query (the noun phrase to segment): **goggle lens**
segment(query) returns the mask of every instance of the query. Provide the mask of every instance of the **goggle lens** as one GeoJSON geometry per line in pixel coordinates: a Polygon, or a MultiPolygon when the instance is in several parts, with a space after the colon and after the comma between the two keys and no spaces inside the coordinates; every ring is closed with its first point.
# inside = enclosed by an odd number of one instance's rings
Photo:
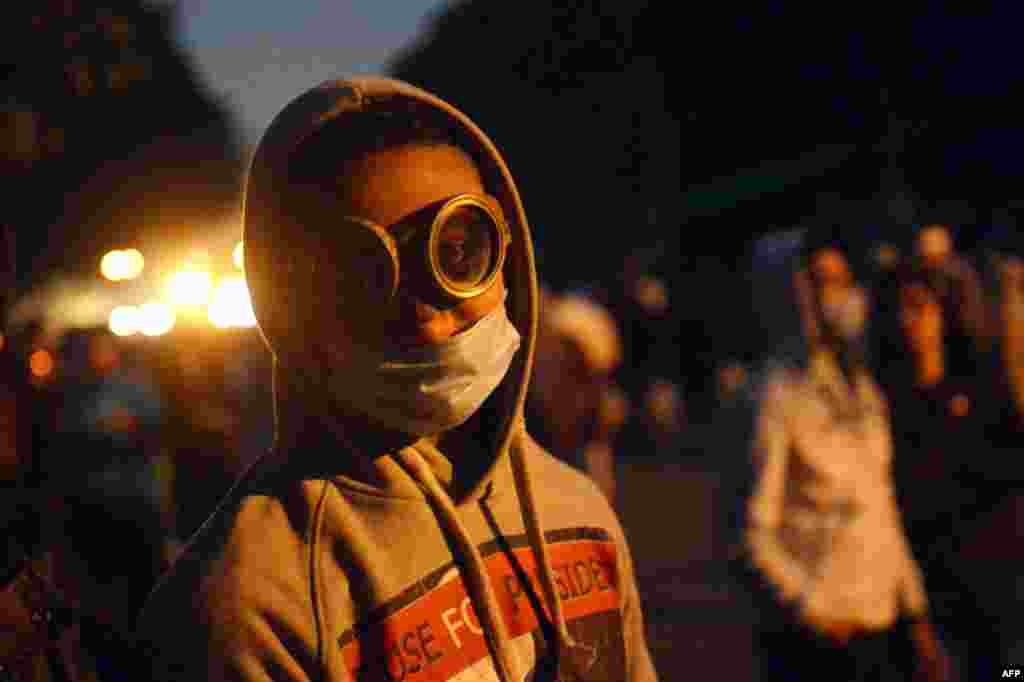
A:
{"type": "Polygon", "coordinates": [[[499,253],[499,238],[498,229],[490,215],[478,207],[470,205],[464,205],[454,209],[445,219],[437,231],[435,262],[441,275],[456,289],[469,290],[481,284],[494,271],[499,253]]]}

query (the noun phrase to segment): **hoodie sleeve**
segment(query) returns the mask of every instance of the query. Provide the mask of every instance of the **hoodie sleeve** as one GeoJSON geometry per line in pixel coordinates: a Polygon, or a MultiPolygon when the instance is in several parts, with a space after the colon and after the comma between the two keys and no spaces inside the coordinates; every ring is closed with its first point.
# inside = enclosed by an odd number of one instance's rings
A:
{"type": "Polygon", "coordinates": [[[162,585],[155,590],[143,612],[140,630],[141,654],[146,657],[154,682],[180,682],[187,680],[214,682],[305,682],[321,678],[322,664],[319,653],[319,634],[309,594],[308,554],[302,536],[286,524],[285,511],[276,499],[252,497],[240,504],[240,512],[219,514],[200,540],[180,558],[162,585]]]}
{"type": "Polygon", "coordinates": [[[762,402],[762,410],[757,419],[752,455],[755,474],[755,484],[748,508],[746,542],[754,565],[764,574],[787,601],[800,599],[810,578],[803,566],[794,560],[780,541],[778,532],[782,522],[784,498],[788,468],[790,437],[779,409],[785,402],[787,392],[779,382],[767,386],[762,402]]]}
{"type": "Polygon", "coordinates": [[[212,638],[215,647],[210,658],[208,679],[229,682],[307,682],[318,677],[315,657],[301,632],[288,622],[287,613],[249,609],[234,623],[226,623],[217,629],[212,638]]]}
{"type": "Polygon", "coordinates": [[[145,656],[154,682],[179,682],[184,679],[211,682],[307,682],[318,677],[319,666],[310,633],[304,632],[295,619],[298,610],[272,599],[263,600],[262,604],[237,599],[228,589],[213,599],[201,599],[194,610],[189,608],[190,617],[173,616],[167,608],[150,614],[144,647],[139,653],[145,656]],[[159,631],[154,630],[153,619],[160,619],[159,631]]]}

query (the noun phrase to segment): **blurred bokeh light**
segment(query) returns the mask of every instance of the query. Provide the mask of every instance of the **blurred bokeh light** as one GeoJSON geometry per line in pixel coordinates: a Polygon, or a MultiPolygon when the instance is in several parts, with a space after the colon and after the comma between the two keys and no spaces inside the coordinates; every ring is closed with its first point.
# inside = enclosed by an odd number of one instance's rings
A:
{"type": "Polygon", "coordinates": [[[219,328],[238,327],[251,327],[256,325],[256,319],[253,311],[247,286],[244,278],[239,276],[225,277],[218,285],[213,294],[208,310],[208,315],[210,322],[219,328]]]}
{"type": "Polygon", "coordinates": [[[120,305],[111,311],[110,327],[112,332],[119,336],[130,336],[138,331],[141,315],[139,309],[133,305],[120,305]]]}
{"type": "Polygon", "coordinates": [[[54,361],[52,356],[46,349],[39,349],[32,353],[29,359],[30,370],[35,377],[40,378],[44,378],[50,375],[54,369],[54,361]]]}
{"type": "Polygon", "coordinates": [[[116,336],[129,336],[138,332],[140,327],[141,319],[141,313],[138,307],[134,306],[118,306],[111,311],[109,318],[109,328],[116,336]]]}
{"type": "Polygon", "coordinates": [[[101,274],[110,281],[120,281],[134,279],[142,273],[145,263],[143,255],[136,249],[113,250],[106,254],[101,261],[101,274]]]}
{"type": "Polygon", "coordinates": [[[174,309],[163,303],[153,302],[142,305],[140,309],[139,329],[145,336],[159,336],[165,334],[173,329],[176,321],[176,315],[174,309]]]}
{"type": "Polygon", "coordinates": [[[243,251],[244,247],[242,242],[238,242],[233,251],[233,261],[235,266],[239,269],[244,269],[244,253],[243,251]]]}
{"type": "Polygon", "coordinates": [[[668,311],[669,303],[669,294],[667,288],[662,280],[649,276],[639,277],[634,286],[634,298],[648,315],[655,316],[663,315],[668,311]]]}
{"type": "Polygon", "coordinates": [[[213,285],[211,273],[203,270],[187,268],[176,272],[169,278],[166,289],[166,297],[172,304],[184,306],[189,305],[204,305],[208,303],[213,285]]]}
{"type": "Polygon", "coordinates": [[[894,268],[898,263],[900,255],[899,250],[893,245],[886,243],[882,243],[875,248],[874,255],[877,266],[887,270],[894,268]]]}

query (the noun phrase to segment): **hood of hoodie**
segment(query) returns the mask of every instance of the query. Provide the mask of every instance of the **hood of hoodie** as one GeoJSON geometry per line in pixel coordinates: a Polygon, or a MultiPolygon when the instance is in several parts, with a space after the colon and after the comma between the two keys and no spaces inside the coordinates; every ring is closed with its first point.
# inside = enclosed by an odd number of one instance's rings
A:
{"type": "Polygon", "coordinates": [[[466,583],[502,680],[523,679],[524,670],[515,653],[491,582],[476,544],[459,521],[458,507],[514,490],[533,554],[537,561],[546,604],[553,619],[560,647],[578,650],[568,631],[522,446],[526,439],[523,415],[536,339],[539,294],[531,239],[523,205],[511,174],[495,145],[469,118],[441,99],[411,85],[386,78],[357,78],[326,82],[298,97],[274,119],[256,150],[247,179],[244,208],[245,270],[258,325],[274,355],[275,443],[265,462],[286,467],[305,479],[310,472],[363,494],[391,498],[425,498],[435,511],[438,523],[449,531],[452,551],[464,561],[466,583]],[[333,417],[316,359],[308,351],[317,334],[315,276],[318,252],[309,250],[299,227],[283,209],[282,198],[289,196],[288,163],[296,147],[326,126],[343,125],[359,113],[422,104],[444,115],[454,128],[459,144],[474,160],[481,173],[485,190],[499,201],[512,235],[504,266],[507,316],[521,336],[520,348],[502,382],[463,428],[474,430],[472,461],[456,465],[426,439],[379,449],[371,428],[353,427],[350,419],[333,417]],[[341,447],[317,447],[328,442],[341,447]]]}
{"type": "MultiPolygon", "coordinates": [[[[274,355],[275,449],[284,450],[304,433],[333,426],[325,415],[326,392],[320,384],[316,360],[305,350],[311,347],[309,335],[318,333],[309,312],[317,306],[316,293],[305,284],[319,265],[316,254],[294,237],[300,228],[285,211],[282,200],[289,193],[288,162],[298,146],[327,126],[341,125],[360,113],[422,104],[444,115],[457,133],[458,144],[473,158],[483,177],[486,191],[499,200],[512,235],[503,271],[508,292],[506,306],[508,317],[523,339],[506,377],[480,410],[489,410],[488,435],[490,440],[483,473],[464,497],[471,500],[484,492],[508,452],[509,443],[522,424],[522,414],[529,381],[536,336],[538,298],[533,249],[525,211],[511,173],[494,143],[465,115],[440,98],[404,82],[386,78],[370,77],[327,81],[296,98],[275,117],[257,147],[247,177],[244,202],[244,232],[246,276],[260,330],[274,355]],[[310,419],[318,422],[311,430],[310,419]]],[[[351,460],[359,455],[340,455],[337,471],[383,493],[406,494],[409,479],[398,472],[391,458],[378,458],[380,451],[371,455],[372,462],[351,460]]],[[[444,457],[424,457],[442,482],[449,478],[451,467],[444,457]]],[[[347,433],[345,439],[358,443],[358,433],[347,433]]],[[[422,452],[437,450],[417,448],[422,452]]]]}

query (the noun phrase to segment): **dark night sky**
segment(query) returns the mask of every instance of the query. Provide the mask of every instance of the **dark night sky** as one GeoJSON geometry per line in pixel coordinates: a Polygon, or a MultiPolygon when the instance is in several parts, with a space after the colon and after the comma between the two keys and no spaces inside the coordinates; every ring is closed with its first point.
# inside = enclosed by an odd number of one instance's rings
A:
{"type": "MultiPolygon", "coordinates": [[[[677,39],[660,49],[678,52],[679,93],[684,96],[694,83],[705,85],[706,97],[731,102],[754,121],[784,107],[795,120],[818,106],[832,109],[816,130],[823,143],[851,137],[851,131],[871,124],[870,117],[878,114],[877,89],[887,85],[895,113],[932,125],[915,154],[920,161],[913,180],[925,191],[950,198],[966,184],[987,184],[972,191],[998,195],[1012,192],[1024,141],[1017,110],[1010,102],[1019,80],[1015,72],[1021,56],[1016,34],[1022,13],[1017,3],[971,3],[970,11],[952,12],[933,2],[922,12],[900,7],[867,11],[790,2],[744,3],[744,11],[684,10],[670,26],[677,39]],[[773,99],[772,92],[801,95],[773,99]]],[[[183,44],[197,62],[204,80],[215,92],[226,97],[249,140],[255,139],[283,102],[308,85],[331,76],[356,71],[381,71],[397,49],[409,45],[424,28],[428,14],[443,9],[448,3],[429,0],[384,7],[370,2],[337,4],[311,0],[248,12],[243,23],[229,5],[182,0],[179,4],[183,44]]],[[[777,150],[763,138],[764,152],[782,156],[794,142],[795,131],[776,130],[777,150]]],[[[728,173],[733,154],[724,153],[717,169],[706,158],[699,170],[728,173]]],[[[716,110],[713,102],[697,102],[693,114],[716,110]]]]}
{"type": "MultiPolygon", "coordinates": [[[[962,243],[968,245],[994,221],[1012,225],[1020,208],[1024,130],[1017,100],[1021,10],[1016,3],[976,4],[958,13],[931,3],[925,12],[895,2],[883,10],[795,2],[743,3],[741,13],[727,3],[680,8],[668,3],[579,2],[572,13],[546,3],[460,2],[448,11],[429,0],[386,10],[373,5],[302,3],[240,14],[224,5],[181,0],[177,39],[215,100],[226,105],[246,144],[256,141],[267,121],[298,91],[334,75],[389,69],[450,99],[483,126],[505,152],[521,184],[547,279],[557,287],[594,279],[615,279],[625,253],[661,248],[653,267],[680,292],[728,286],[753,236],[799,224],[840,222],[859,235],[883,236],[897,228],[878,196],[902,187],[915,199],[916,220],[949,218],[962,223],[962,243]],[[580,258],[580,232],[594,233],[616,227],[618,239],[590,241],[586,258],[580,258]]],[[[714,297],[690,297],[681,316],[716,351],[724,345],[709,340],[735,336],[714,297]]]]}
{"type": "Polygon", "coordinates": [[[203,80],[215,93],[226,98],[237,116],[246,138],[254,144],[270,120],[290,98],[320,81],[355,72],[383,72],[387,61],[397,49],[410,42],[421,29],[427,14],[446,5],[442,0],[405,0],[401,2],[298,0],[286,3],[255,3],[245,9],[245,21],[239,21],[239,3],[196,0],[179,0],[178,9],[181,20],[181,43],[197,63],[203,80]]]}

